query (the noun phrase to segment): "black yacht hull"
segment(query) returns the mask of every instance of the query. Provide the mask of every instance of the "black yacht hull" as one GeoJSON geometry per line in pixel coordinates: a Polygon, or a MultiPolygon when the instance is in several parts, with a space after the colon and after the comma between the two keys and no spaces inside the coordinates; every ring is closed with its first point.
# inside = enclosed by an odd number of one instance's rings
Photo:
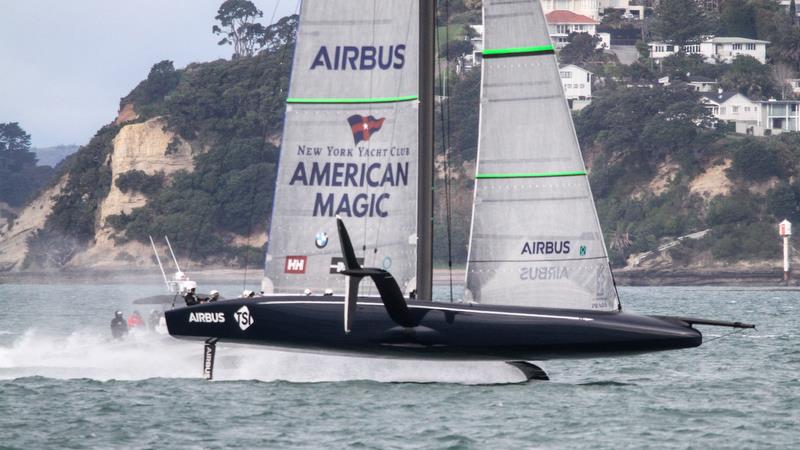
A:
{"type": "Polygon", "coordinates": [[[343,297],[268,296],[259,298],[226,300],[170,310],[165,313],[169,333],[176,338],[254,344],[283,349],[377,357],[454,359],[465,360],[537,360],[615,356],[694,347],[702,344],[702,335],[687,322],[678,318],[641,316],[627,313],[547,309],[408,301],[408,307],[419,319],[419,326],[408,328],[399,326],[391,320],[379,298],[360,298],[350,334],[343,331],[343,297]]]}

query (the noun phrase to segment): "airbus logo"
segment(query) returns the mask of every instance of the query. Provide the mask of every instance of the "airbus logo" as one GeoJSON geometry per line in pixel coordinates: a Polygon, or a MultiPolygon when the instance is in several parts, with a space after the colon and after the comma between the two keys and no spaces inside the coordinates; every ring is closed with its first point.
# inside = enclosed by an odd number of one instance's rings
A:
{"type": "Polygon", "coordinates": [[[235,312],[234,315],[236,321],[241,330],[244,331],[252,325],[254,321],[247,306],[243,306],[235,312]]]}
{"type": "Polygon", "coordinates": [[[320,67],[330,70],[372,70],[377,68],[381,70],[402,69],[404,65],[406,45],[402,44],[383,46],[336,46],[329,50],[328,46],[321,46],[318,51],[309,69],[314,70],[320,67]]]}
{"type": "Polygon", "coordinates": [[[224,313],[220,312],[210,313],[212,312],[191,312],[189,318],[190,323],[194,322],[205,323],[224,323],[225,321],[224,313]]]}

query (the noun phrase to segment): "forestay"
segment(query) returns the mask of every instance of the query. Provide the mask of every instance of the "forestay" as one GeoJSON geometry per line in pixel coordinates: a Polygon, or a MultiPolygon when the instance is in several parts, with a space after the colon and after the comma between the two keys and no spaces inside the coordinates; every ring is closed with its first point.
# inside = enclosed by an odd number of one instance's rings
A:
{"type": "MultiPolygon", "coordinates": [[[[266,292],[300,293],[307,289],[318,295],[328,288],[340,294],[344,289],[344,278],[336,273],[341,263],[335,216],[340,215],[347,224],[357,253],[364,258],[364,265],[391,270],[401,287],[412,288],[416,261],[416,215],[418,140],[418,2],[414,0],[305,0],[302,4],[287,107],[263,285],[266,292]]],[[[362,294],[372,287],[369,283],[362,283],[362,294]]]]}
{"type": "Polygon", "coordinates": [[[482,65],[481,116],[475,197],[467,273],[467,297],[479,303],[577,309],[617,310],[619,303],[611,275],[606,251],[583,162],[562,86],[547,27],[539,2],[530,0],[484,0],[484,61],[482,65]]]}

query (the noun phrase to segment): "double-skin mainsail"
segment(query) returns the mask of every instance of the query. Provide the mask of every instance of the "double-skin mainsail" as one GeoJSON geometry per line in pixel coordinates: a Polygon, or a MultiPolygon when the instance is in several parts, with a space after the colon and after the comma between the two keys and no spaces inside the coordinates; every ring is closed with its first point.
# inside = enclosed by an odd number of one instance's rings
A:
{"type": "MultiPolygon", "coordinates": [[[[339,215],[346,221],[356,249],[365,265],[390,270],[406,293],[416,288],[417,240],[417,194],[419,146],[418,130],[419,110],[419,2],[415,0],[390,0],[355,2],[344,0],[303,0],[285,118],[281,156],[276,184],[263,287],[266,292],[323,294],[326,290],[341,293],[344,289],[343,278],[338,272],[343,267],[334,217],[339,215]]],[[[362,283],[361,294],[375,293],[371,283],[362,283]]]]}

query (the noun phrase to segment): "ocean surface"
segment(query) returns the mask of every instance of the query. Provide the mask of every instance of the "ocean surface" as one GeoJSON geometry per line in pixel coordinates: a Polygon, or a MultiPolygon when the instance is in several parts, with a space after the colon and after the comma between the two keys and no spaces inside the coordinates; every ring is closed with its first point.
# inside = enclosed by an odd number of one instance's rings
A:
{"type": "MultiPolygon", "coordinates": [[[[755,322],[759,329],[734,333],[725,328],[702,327],[706,341],[700,348],[621,358],[540,362],[552,381],[522,384],[516,371],[503,363],[444,363],[350,358],[269,351],[258,348],[219,344],[214,382],[201,380],[202,345],[143,330],[120,342],[110,340],[109,322],[117,308],[127,315],[137,308],[146,318],[152,307],[131,304],[134,299],[163,292],[163,286],[148,281],[138,284],[0,284],[0,448],[427,448],[800,448],[800,291],[717,288],[621,288],[624,309],[647,314],[667,314],[755,322]]],[[[231,297],[242,291],[242,283],[212,287],[231,297]]]]}

